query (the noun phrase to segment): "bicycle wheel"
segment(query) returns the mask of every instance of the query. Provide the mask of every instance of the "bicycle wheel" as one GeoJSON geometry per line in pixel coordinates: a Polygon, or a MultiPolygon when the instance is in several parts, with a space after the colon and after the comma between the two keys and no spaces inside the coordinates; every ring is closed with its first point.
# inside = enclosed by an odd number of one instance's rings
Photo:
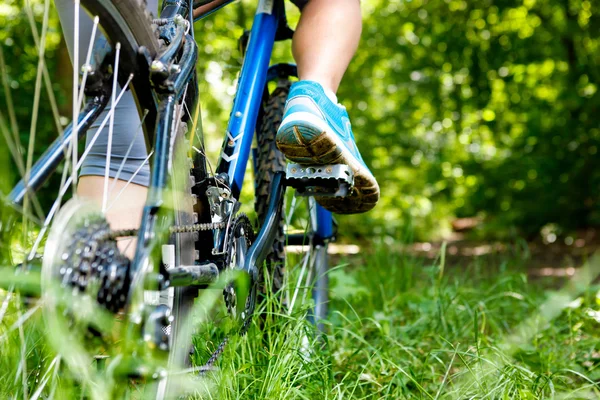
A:
{"type": "MultiPolygon", "coordinates": [[[[161,45],[150,15],[145,7],[145,1],[117,0],[83,0],[82,5],[93,15],[97,15],[104,32],[113,45],[122,41],[128,41],[130,50],[126,54],[129,68],[124,72],[135,75],[132,81],[134,94],[140,106],[154,107],[146,72],[139,69],[139,53],[142,46],[152,56],[158,53],[161,45]],[[135,80],[140,77],[139,83],[135,80]]],[[[173,165],[171,169],[171,186],[175,225],[192,225],[201,219],[194,211],[195,197],[191,191],[197,177],[190,173],[188,154],[189,144],[186,137],[188,130],[184,119],[190,119],[192,115],[184,115],[184,106],[180,103],[176,112],[175,139],[173,143],[173,165]]],[[[161,301],[170,307],[173,321],[170,327],[170,339],[171,353],[169,363],[170,369],[178,369],[190,366],[189,353],[192,337],[181,337],[180,333],[187,331],[191,322],[190,314],[199,290],[192,288],[178,287],[173,290],[171,295],[163,294],[161,301]]],[[[174,247],[174,257],[170,266],[193,265],[196,257],[194,233],[178,233],[171,236],[170,245],[174,247]]],[[[203,168],[199,165],[205,162],[204,157],[195,157],[195,173],[203,168]]],[[[166,395],[159,384],[157,398],[164,398],[166,395]]],[[[163,382],[162,387],[167,388],[167,382],[163,382]]]]}
{"type": "MultiPolygon", "coordinates": [[[[140,57],[141,50],[151,59],[161,51],[161,43],[158,39],[150,16],[145,8],[145,2],[141,0],[81,0],[81,8],[98,19],[98,25],[113,50],[120,58],[118,63],[116,56],[107,56],[106,71],[110,71],[125,89],[130,89],[136,101],[142,126],[148,135],[152,133],[155,122],[152,118],[143,118],[147,115],[156,115],[157,111],[148,77],[148,66],[143,63],[140,57]]],[[[173,201],[168,203],[169,222],[178,225],[191,225],[199,219],[193,211],[194,198],[191,192],[193,181],[190,177],[190,167],[187,157],[187,147],[185,141],[186,126],[182,121],[183,107],[180,106],[173,136],[172,149],[182,148],[181,152],[173,150],[177,154],[186,153],[181,157],[174,157],[170,189],[173,194],[173,201]]],[[[63,212],[60,211],[63,197],[67,198],[70,184],[68,178],[69,163],[78,167],[81,159],[77,162],[67,157],[62,171],[64,171],[58,193],[48,215],[40,215],[40,232],[33,249],[29,255],[34,255],[37,248],[43,249],[43,239],[48,227],[55,236],[49,243],[59,250],[73,245],[73,238],[65,235],[60,228],[52,228],[53,219],[59,220],[62,227],[79,227],[93,221],[85,215],[79,215],[76,221],[67,214],[74,210],[88,213],[88,209],[74,204],[63,212]]],[[[192,290],[177,289],[169,301],[176,319],[172,327],[171,338],[177,338],[178,322],[186,320],[197,293],[192,290]]],[[[195,242],[193,233],[174,234],[170,242],[174,249],[174,265],[193,265],[195,258],[195,242]]],[[[36,39],[42,49],[44,36],[47,32],[47,26],[45,22],[40,34],[36,39]]],[[[30,175],[31,163],[27,162],[28,166],[20,169],[23,176],[30,175]]],[[[16,149],[15,160],[20,159],[19,145],[15,141],[10,148],[16,149]]],[[[73,101],[76,108],[81,98],[77,92],[73,101]]],[[[124,90],[114,94],[116,98],[113,104],[117,103],[124,90]]],[[[115,312],[118,307],[113,304],[104,308],[115,312]]],[[[186,359],[174,361],[179,366],[184,367],[186,359]]],[[[42,82],[41,78],[37,82],[38,100],[42,82]]],[[[45,212],[44,206],[35,207],[34,212],[45,212]]],[[[43,20],[48,20],[48,1],[43,20]]],[[[33,195],[28,195],[26,201],[34,201],[33,195]]],[[[33,158],[31,146],[27,158],[33,158]]],[[[44,71],[42,67],[37,73],[42,77],[44,71]]],[[[106,122],[112,125],[113,119],[106,118],[106,122]]],[[[28,214],[28,221],[37,220],[28,214]]],[[[42,58],[39,64],[43,67],[45,63],[42,58]]],[[[117,251],[114,245],[108,251],[117,251]]],[[[110,201],[117,202],[118,195],[110,201]]],[[[35,104],[32,113],[37,113],[35,104]]],[[[52,260],[43,260],[48,265],[52,260]]],[[[187,344],[188,350],[191,343],[191,339],[187,344]]],[[[74,74],[79,75],[78,67],[74,74]]],[[[53,278],[53,274],[44,274],[53,278]]],[[[87,147],[81,155],[86,154],[87,147]]]]}
{"type": "MultiPolygon", "coordinates": [[[[323,320],[327,318],[328,288],[328,268],[327,241],[319,241],[317,235],[317,204],[313,198],[300,198],[288,196],[287,204],[282,204],[282,217],[272,250],[266,260],[266,275],[261,275],[261,285],[263,293],[268,290],[279,294],[285,285],[285,297],[281,299],[288,313],[293,312],[295,307],[313,298],[310,317],[320,331],[324,330],[323,320]],[[284,285],[286,269],[290,269],[292,263],[298,266],[294,281],[284,285]],[[286,246],[295,253],[301,254],[301,258],[294,263],[291,257],[286,258],[286,246]]],[[[276,146],[275,139],[278,128],[282,120],[285,105],[291,85],[291,81],[281,79],[265,103],[261,122],[257,131],[258,143],[255,178],[256,196],[255,207],[260,225],[264,222],[269,203],[270,185],[276,172],[285,171],[286,159],[276,146]]]]}
{"type": "MultiPolygon", "coordinates": [[[[291,84],[288,80],[277,83],[277,87],[269,97],[264,107],[262,120],[257,133],[257,154],[255,178],[256,197],[255,206],[259,227],[264,223],[269,204],[270,190],[274,175],[278,172],[285,171],[286,161],[285,157],[276,146],[275,137],[283,116],[283,112],[291,84]]],[[[264,287],[265,281],[264,276],[261,277],[261,291],[272,290],[275,294],[282,288],[285,271],[285,214],[281,214],[282,216],[272,249],[266,259],[266,266],[271,284],[270,288],[264,287]]]]}

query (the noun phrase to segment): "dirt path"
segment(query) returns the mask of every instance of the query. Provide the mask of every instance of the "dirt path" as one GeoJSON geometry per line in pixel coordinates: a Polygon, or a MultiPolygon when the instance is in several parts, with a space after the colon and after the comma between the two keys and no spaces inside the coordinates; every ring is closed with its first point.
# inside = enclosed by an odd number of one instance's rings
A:
{"type": "MultiPolygon", "coordinates": [[[[528,242],[524,240],[508,241],[486,241],[470,240],[464,233],[455,233],[444,242],[419,242],[407,245],[401,244],[392,244],[391,248],[396,251],[409,254],[432,261],[438,259],[444,246],[447,265],[462,265],[469,264],[477,260],[495,264],[507,261],[526,265],[531,277],[569,277],[574,275],[577,268],[581,267],[590,256],[600,248],[600,231],[593,229],[587,229],[570,236],[542,238],[528,242]]],[[[338,247],[333,253],[339,256],[366,253],[373,250],[373,246],[367,245],[349,247],[350,251],[345,251],[344,247],[338,247]]]]}

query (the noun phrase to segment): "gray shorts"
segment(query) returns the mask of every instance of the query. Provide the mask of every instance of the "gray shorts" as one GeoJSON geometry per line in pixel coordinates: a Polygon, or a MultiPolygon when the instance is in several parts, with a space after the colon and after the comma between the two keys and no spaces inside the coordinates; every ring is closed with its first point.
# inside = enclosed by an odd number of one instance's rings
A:
{"type": "MultiPolygon", "coordinates": [[[[110,177],[114,178],[118,176],[119,180],[131,181],[139,185],[148,186],[150,178],[150,168],[148,163],[143,161],[148,157],[140,120],[132,93],[128,91],[123,96],[116,107],[109,173],[110,177]]],[[[108,123],[104,128],[93,145],[90,152],[82,164],[80,176],[93,175],[104,176],[108,145],[108,123]]],[[[74,45],[74,17],[73,0],[54,0],[57,9],[71,60],[73,61],[74,45]]],[[[85,58],[90,41],[93,23],[89,16],[82,10],[80,14],[79,41],[79,61],[78,70],[80,70],[85,58]]],[[[86,148],[108,114],[110,109],[110,104],[100,115],[96,121],[87,132],[86,148]]],[[[148,9],[153,15],[157,15],[158,9],[158,0],[147,0],[148,9]]],[[[309,0],[290,0],[301,9],[307,4],[309,0]]],[[[117,95],[121,91],[119,87],[117,95]]]]}
{"type": "MultiPolygon", "coordinates": [[[[150,174],[150,168],[148,162],[144,162],[147,156],[145,141],[138,112],[132,93],[128,91],[122,97],[115,109],[114,127],[109,172],[109,176],[115,178],[118,172],[118,179],[127,181],[131,179],[134,183],[145,186],[149,186],[150,174]]],[[[104,176],[108,145],[108,122],[91,148],[90,152],[82,164],[80,175],[84,176],[95,175],[104,176]]],[[[74,45],[74,13],[73,0],[55,0],[56,6],[71,60],[73,61],[74,45]]],[[[90,41],[93,23],[85,11],[80,10],[78,71],[85,61],[90,41]]],[[[88,131],[86,139],[86,147],[110,111],[110,102],[88,131]]],[[[148,10],[156,16],[158,8],[158,0],[147,0],[148,10]]],[[[106,40],[100,36],[97,40],[106,40]]],[[[121,87],[117,91],[117,96],[121,91],[121,87]]]]}

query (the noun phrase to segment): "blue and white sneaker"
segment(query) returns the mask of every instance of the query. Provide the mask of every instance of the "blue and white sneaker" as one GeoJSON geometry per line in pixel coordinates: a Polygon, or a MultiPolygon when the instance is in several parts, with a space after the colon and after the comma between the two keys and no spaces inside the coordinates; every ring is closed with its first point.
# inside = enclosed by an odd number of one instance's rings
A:
{"type": "Polygon", "coordinates": [[[308,165],[345,164],[352,168],[354,175],[354,190],[349,196],[341,198],[331,197],[317,197],[316,200],[325,208],[330,211],[341,214],[349,214],[366,212],[375,206],[379,198],[379,187],[377,181],[364,162],[356,145],[346,108],[331,101],[319,83],[308,81],[300,81],[292,85],[285,109],[284,116],[276,137],[278,147],[290,161],[300,164],[308,165]]]}

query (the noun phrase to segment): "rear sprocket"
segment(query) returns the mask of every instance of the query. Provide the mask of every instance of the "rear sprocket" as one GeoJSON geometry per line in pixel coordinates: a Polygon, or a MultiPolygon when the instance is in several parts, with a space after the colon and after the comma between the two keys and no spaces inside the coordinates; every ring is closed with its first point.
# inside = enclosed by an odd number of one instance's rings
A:
{"type": "Polygon", "coordinates": [[[72,295],[85,296],[96,300],[99,305],[114,313],[122,309],[125,305],[129,288],[129,274],[130,260],[120,253],[113,233],[104,217],[93,204],[73,199],[63,207],[51,229],[43,258],[42,272],[45,276],[44,283],[52,283],[64,289],[69,289],[72,295]]]}

